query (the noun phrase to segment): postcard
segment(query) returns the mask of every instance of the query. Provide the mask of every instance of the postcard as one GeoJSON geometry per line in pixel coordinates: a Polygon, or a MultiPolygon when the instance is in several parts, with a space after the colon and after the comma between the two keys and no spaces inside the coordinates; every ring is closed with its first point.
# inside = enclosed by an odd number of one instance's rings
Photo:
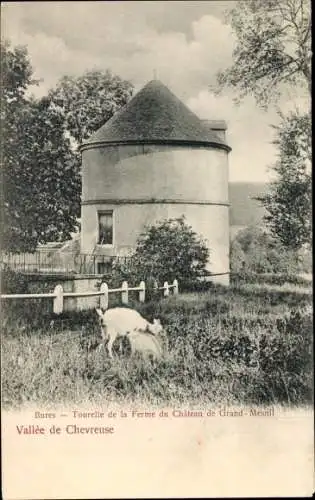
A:
{"type": "Polygon", "coordinates": [[[4,2],[2,6],[1,72],[2,166],[1,217],[1,359],[2,483],[4,500],[117,498],[310,497],[314,490],[311,142],[311,25],[309,0],[249,1],[224,1],[4,2]]]}

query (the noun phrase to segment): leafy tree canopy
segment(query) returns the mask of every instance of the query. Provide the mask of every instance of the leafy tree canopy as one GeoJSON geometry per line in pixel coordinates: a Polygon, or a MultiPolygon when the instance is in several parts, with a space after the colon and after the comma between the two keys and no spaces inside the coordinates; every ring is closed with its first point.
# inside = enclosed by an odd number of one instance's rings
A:
{"type": "Polygon", "coordinates": [[[121,79],[110,72],[90,71],[79,77],[64,76],[53,90],[46,96],[40,99],[28,96],[31,84],[37,83],[33,78],[33,72],[26,46],[12,48],[7,40],[1,43],[1,111],[2,133],[2,179],[3,193],[1,199],[1,218],[2,248],[8,251],[21,252],[34,251],[39,243],[50,241],[62,241],[70,238],[72,232],[76,231],[80,214],[81,179],[80,168],[80,156],[77,146],[102,125],[122,106],[131,98],[133,88],[130,83],[121,79]]]}
{"type": "Polygon", "coordinates": [[[131,83],[113,74],[108,70],[104,72],[100,71],[87,71],[82,76],[76,77],[65,76],[61,78],[56,87],[50,91],[49,96],[51,101],[64,115],[67,129],[71,136],[80,144],[103,125],[106,121],[112,117],[115,112],[129,101],[133,92],[133,87],[131,83]]]}
{"type": "Polygon", "coordinates": [[[294,86],[306,86],[311,93],[311,25],[310,4],[309,0],[242,0],[230,12],[228,18],[236,39],[232,66],[218,74],[218,84],[215,91],[220,92],[225,86],[237,90],[240,100],[248,95],[253,95],[261,106],[266,106],[270,101],[278,98],[283,88],[283,84],[294,86]]]}
{"type": "Polygon", "coordinates": [[[9,40],[4,40],[1,44],[1,92],[2,106],[6,106],[8,103],[17,102],[21,102],[24,98],[25,93],[29,86],[38,82],[32,78],[33,71],[26,47],[20,46],[11,49],[9,40]]]}
{"type": "Polygon", "coordinates": [[[305,245],[310,245],[311,241],[312,193],[311,168],[312,153],[311,146],[311,118],[308,113],[301,115],[297,112],[291,112],[288,116],[280,115],[281,123],[279,127],[275,127],[276,131],[276,138],[275,143],[278,148],[278,160],[272,167],[276,175],[276,179],[271,184],[270,192],[260,199],[267,210],[265,220],[273,235],[279,238],[283,245],[292,249],[299,249],[305,245]]]}
{"type": "MultiPolygon", "coordinates": [[[[232,66],[218,74],[218,92],[227,87],[237,90],[239,100],[253,94],[258,104],[266,108],[269,103],[278,99],[285,87],[306,88],[311,92],[311,20],[309,0],[240,0],[230,12],[229,20],[236,39],[232,66]]],[[[268,211],[265,221],[274,236],[278,237],[283,245],[289,248],[297,249],[310,242],[311,228],[311,180],[310,173],[311,151],[311,118],[309,114],[296,111],[283,116],[280,112],[280,124],[276,129],[276,138],[274,142],[278,150],[278,159],[272,167],[277,179],[271,184],[271,192],[260,199],[268,211]]]]}
{"type": "Polygon", "coordinates": [[[22,47],[11,48],[9,42],[1,44],[2,62],[2,79],[3,85],[1,97],[2,111],[2,161],[1,232],[2,236],[1,241],[2,249],[17,252],[35,251],[38,243],[44,243],[48,241],[68,239],[77,226],[77,218],[80,212],[80,195],[81,187],[78,155],[72,151],[69,140],[65,136],[65,124],[62,114],[57,110],[51,109],[48,99],[38,99],[27,97],[26,92],[33,82],[32,75],[33,74],[26,48],[22,47]]]}

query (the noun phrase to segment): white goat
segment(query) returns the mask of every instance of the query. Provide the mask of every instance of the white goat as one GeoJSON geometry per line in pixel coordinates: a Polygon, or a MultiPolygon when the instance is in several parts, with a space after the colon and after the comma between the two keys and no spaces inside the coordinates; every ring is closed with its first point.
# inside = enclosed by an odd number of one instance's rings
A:
{"type": "Polygon", "coordinates": [[[161,359],[163,354],[162,339],[157,336],[150,333],[139,331],[133,330],[128,336],[130,342],[131,350],[132,355],[139,353],[145,357],[151,356],[155,359],[161,359]]]}
{"type": "Polygon", "coordinates": [[[145,350],[148,350],[149,343],[151,346],[151,350],[155,350],[153,346],[159,341],[153,338],[164,331],[159,319],[154,319],[152,324],[149,322],[136,311],[132,309],[120,307],[117,307],[106,310],[105,312],[100,309],[96,309],[99,318],[103,343],[107,343],[107,347],[109,355],[112,359],[113,356],[112,351],[113,344],[117,338],[128,337],[130,341],[132,353],[140,349],[141,340],[137,340],[137,336],[141,334],[142,342],[146,346],[145,350]],[[143,337],[143,335],[147,336],[148,338],[143,337]]]}

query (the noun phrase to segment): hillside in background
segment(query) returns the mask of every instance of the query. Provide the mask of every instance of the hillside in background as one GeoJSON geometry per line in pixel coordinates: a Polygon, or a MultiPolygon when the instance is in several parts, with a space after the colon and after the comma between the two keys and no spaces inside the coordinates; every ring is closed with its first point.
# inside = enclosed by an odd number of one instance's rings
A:
{"type": "Polygon", "coordinates": [[[230,225],[232,238],[237,231],[247,226],[261,224],[265,211],[260,202],[254,199],[258,196],[267,192],[268,188],[268,183],[263,183],[229,182],[229,189],[230,213],[230,225]]]}

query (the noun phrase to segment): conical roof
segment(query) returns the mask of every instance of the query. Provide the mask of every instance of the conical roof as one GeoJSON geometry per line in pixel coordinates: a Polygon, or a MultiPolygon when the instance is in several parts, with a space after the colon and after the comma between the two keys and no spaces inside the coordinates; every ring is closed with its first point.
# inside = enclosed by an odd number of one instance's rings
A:
{"type": "Polygon", "coordinates": [[[141,89],[134,97],[83,144],[83,149],[102,144],[123,143],[194,143],[215,146],[229,151],[230,147],[212,131],[190,110],[162,83],[157,80],[152,80],[141,89]]]}

